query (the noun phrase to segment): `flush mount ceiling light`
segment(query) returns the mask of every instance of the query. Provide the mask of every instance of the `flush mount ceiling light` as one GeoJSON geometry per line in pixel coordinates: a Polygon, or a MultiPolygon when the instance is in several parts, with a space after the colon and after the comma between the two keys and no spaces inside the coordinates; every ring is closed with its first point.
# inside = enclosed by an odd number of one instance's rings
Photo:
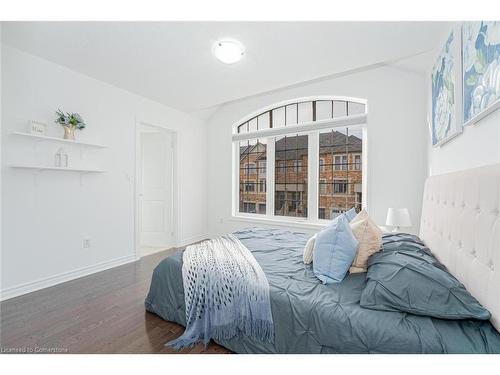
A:
{"type": "Polygon", "coordinates": [[[225,40],[221,41],[217,41],[213,47],[213,52],[216,58],[222,62],[227,64],[231,64],[236,62],[240,60],[244,56],[245,52],[245,48],[240,42],[233,40],[225,40]]]}

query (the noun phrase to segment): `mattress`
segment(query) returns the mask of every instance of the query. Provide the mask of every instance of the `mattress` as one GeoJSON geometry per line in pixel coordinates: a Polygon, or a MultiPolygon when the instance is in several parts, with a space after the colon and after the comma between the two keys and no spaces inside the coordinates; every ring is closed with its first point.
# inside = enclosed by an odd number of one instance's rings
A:
{"type": "MultiPolygon", "coordinates": [[[[364,273],[348,275],[340,284],[322,285],[313,273],[312,266],[303,264],[302,259],[303,249],[309,235],[278,229],[249,228],[234,233],[252,253],[264,271],[269,281],[271,306],[275,330],[274,342],[261,342],[241,335],[228,340],[216,341],[221,345],[237,353],[500,353],[500,335],[488,321],[470,320],[446,320],[403,313],[365,309],[360,306],[360,296],[366,284],[364,273]]],[[[145,302],[146,309],[166,320],[185,325],[184,298],[182,279],[182,252],[178,252],[160,262],[154,270],[150,290],[145,302]]]]}

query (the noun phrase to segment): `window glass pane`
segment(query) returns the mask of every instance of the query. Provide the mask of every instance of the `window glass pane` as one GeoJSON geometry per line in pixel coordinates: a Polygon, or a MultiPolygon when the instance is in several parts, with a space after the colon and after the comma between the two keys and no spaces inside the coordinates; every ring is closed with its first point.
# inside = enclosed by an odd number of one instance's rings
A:
{"type": "MultiPolygon", "coordinates": [[[[331,219],[352,207],[361,210],[362,194],[362,169],[363,158],[362,141],[363,133],[360,125],[321,131],[319,138],[319,161],[318,198],[318,218],[331,219]]],[[[278,216],[307,217],[308,171],[308,135],[292,134],[275,138],[275,169],[268,172],[274,174],[275,180],[274,188],[275,206],[268,209],[278,216]]],[[[310,122],[314,119],[318,121],[366,113],[366,104],[336,100],[319,100],[291,104],[265,112],[239,126],[236,132],[241,133],[254,132],[272,127],[280,127],[310,122]]],[[[267,138],[255,139],[239,142],[239,167],[236,171],[239,175],[239,211],[244,213],[265,214],[267,206],[266,202],[267,182],[267,138]]]]}
{"type": "Polygon", "coordinates": [[[347,106],[345,101],[333,101],[333,116],[334,118],[347,116],[347,106]]]}
{"type": "Polygon", "coordinates": [[[349,102],[348,105],[348,115],[363,114],[365,113],[365,105],[360,103],[353,102],[349,102]]]}
{"type": "Polygon", "coordinates": [[[308,174],[307,170],[308,160],[308,135],[296,135],[275,138],[275,215],[282,216],[307,217],[307,190],[308,174]]]}
{"type": "Polygon", "coordinates": [[[272,111],[273,115],[273,119],[272,120],[273,124],[273,128],[286,126],[285,125],[285,107],[282,107],[275,109],[272,111]]]}
{"type": "Polygon", "coordinates": [[[254,118],[249,121],[248,126],[249,132],[252,132],[257,131],[257,120],[258,119],[254,118]]]}
{"type": "Polygon", "coordinates": [[[269,112],[265,112],[265,113],[259,116],[258,119],[258,130],[267,129],[270,127],[270,117],[269,112]]]}
{"type": "Polygon", "coordinates": [[[355,154],[354,157],[354,170],[361,170],[362,164],[361,154],[355,154]]]}
{"type": "Polygon", "coordinates": [[[286,105],[286,124],[289,125],[297,124],[297,104],[286,105]]]}
{"type": "Polygon", "coordinates": [[[313,107],[312,102],[304,102],[298,104],[298,123],[310,122],[313,121],[313,107]]]}
{"type": "Polygon", "coordinates": [[[250,140],[239,142],[240,154],[239,177],[240,184],[239,191],[239,212],[261,214],[265,214],[266,206],[266,193],[267,149],[267,139],[254,139],[250,140]]]}
{"type": "Polygon", "coordinates": [[[350,126],[321,132],[319,138],[319,181],[318,218],[330,220],[353,207],[358,211],[361,209],[362,199],[362,170],[361,166],[362,154],[362,130],[360,126],[350,126]]]}
{"type": "Polygon", "coordinates": [[[332,101],[317,101],[316,104],[316,121],[327,119],[331,119],[332,117],[332,101]]]}
{"type": "Polygon", "coordinates": [[[239,126],[237,130],[238,133],[246,133],[269,128],[272,121],[272,127],[282,127],[288,125],[310,122],[314,119],[318,121],[322,120],[366,113],[366,104],[355,102],[349,102],[341,100],[319,100],[315,101],[302,102],[297,104],[291,104],[268,111],[251,120],[239,126]]]}

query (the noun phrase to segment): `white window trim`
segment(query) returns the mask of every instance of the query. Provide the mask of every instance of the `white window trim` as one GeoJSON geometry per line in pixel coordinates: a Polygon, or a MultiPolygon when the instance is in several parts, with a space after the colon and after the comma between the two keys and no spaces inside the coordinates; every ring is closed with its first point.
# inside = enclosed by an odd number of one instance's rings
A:
{"type": "Polygon", "coordinates": [[[348,179],[344,178],[333,178],[332,181],[332,195],[335,196],[341,196],[341,197],[349,194],[348,191],[349,187],[348,189],[349,184],[348,179]],[[344,193],[335,193],[335,184],[346,184],[346,192],[344,193]]]}
{"type": "Polygon", "coordinates": [[[319,162],[320,172],[324,172],[326,171],[326,167],[325,162],[326,162],[325,158],[319,158],[319,162]],[[323,160],[323,163],[321,163],[321,160],[323,160]]]}
{"type": "Polygon", "coordinates": [[[362,171],[362,166],[363,162],[362,158],[362,154],[358,153],[353,153],[352,156],[352,169],[350,170],[357,171],[362,171]],[[360,161],[359,161],[361,168],[357,169],[356,166],[356,156],[358,156],[360,157],[360,161]]]}
{"type": "MultiPolygon", "coordinates": [[[[292,99],[284,100],[284,101],[272,104],[263,108],[261,108],[245,116],[236,122],[233,126],[233,133],[238,135],[238,126],[246,122],[263,113],[280,107],[298,103],[300,102],[317,101],[344,101],[353,102],[365,105],[365,112],[364,117],[368,114],[369,107],[366,99],[352,97],[342,96],[323,95],[321,96],[311,96],[303,97],[292,99]]],[[[324,120],[318,120],[320,121],[313,122],[313,124],[319,124],[324,120]]],[[[341,121],[345,118],[335,118],[335,121],[341,121]]],[[[352,115],[347,117],[353,118],[360,115],[352,115]]],[[[332,119],[328,119],[324,121],[332,121],[332,119]]],[[[288,128],[292,125],[287,125],[288,128]]]]}
{"type": "Polygon", "coordinates": [[[298,160],[298,159],[293,161],[293,168],[295,169],[296,173],[298,173],[302,171],[302,160],[298,160]]]}
{"type": "Polygon", "coordinates": [[[319,196],[323,195],[324,196],[328,195],[327,192],[328,189],[326,183],[327,185],[328,181],[326,178],[320,178],[319,181],[320,184],[325,187],[325,192],[322,194],[319,188],[318,186],[318,192],[319,196]]]}
{"type": "Polygon", "coordinates": [[[267,174],[267,161],[259,161],[258,164],[258,171],[259,169],[258,176],[261,177],[266,176],[267,174]],[[264,171],[264,173],[261,172],[264,171]]]}
{"type": "Polygon", "coordinates": [[[244,163],[244,167],[243,169],[250,175],[258,174],[257,173],[257,164],[253,162],[246,162],[248,163],[244,163]],[[250,171],[253,171],[253,173],[250,173],[250,171]]]}
{"type": "Polygon", "coordinates": [[[249,182],[245,182],[244,185],[244,191],[246,192],[255,193],[257,192],[256,189],[255,185],[257,185],[257,183],[249,182]],[[249,186],[253,186],[254,188],[253,192],[252,190],[248,190],[247,187],[249,186]]]}
{"type": "MultiPolygon", "coordinates": [[[[330,221],[318,218],[319,194],[319,135],[322,130],[332,129],[341,127],[357,125],[361,126],[363,135],[362,144],[363,149],[362,158],[362,208],[367,208],[368,204],[367,185],[368,181],[367,142],[367,114],[362,114],[295,125],[289,125],[285,127],[266,129],[249,133],[239,134],[233,134],[233,186],[232,193],[233,201],[232,214],[233,220],[264,224],[281,225],[292,227],[316,229],[325,227],[330,221]],[[285,135],[292,134],[308,135],[308,217],[302,218],[274,215],[275,201],[275,138],[279,135],[285,135]],[[267,158],[266,191],[266,214],[239,213],[239,162],[240,158],[239,141],[257,138],[266,138],[267,149],[266,154],[267,158]]],[[[345,100],[354,101],[351,97],[345,100]]],[[[239,121],[238,125],[245,121],[239,121]]],[[[233,128],[237,128],[236,124],[233,128]]]]}
{"type": "MultiPolygon", "coordinates": [[[[287,166],[288,168],[286,161],[282,161],[278,162],[279,173],[286,173],[287,171],[287,166]]],[[[272,138],[273,140],[276,138],[272,138]]]]}
{"type": "Polygon", "coordinates": [[[246,133],[236,133],[232,135],[232,142],[260,138],[268,138],[290,134],[307,133],[313,129],[318,131],[321,130],[325,130],[337,127],[343,127],[355,125],[365,124],[367,119],[367,114],[358,114],[338,118],[307,122],[298,124],[294,124],[276,128],[271,128],[254,131],[246,133]]]}
{"type": "Polygon", "coordinates": [[[267,189],[266,182],[265,180],[261,180],[257,183],[258,187],[258,193],[264,193],[264,191],[262,191],[261,187],[264,186],[266,190],[265,192],[267,193],[267,189]]]}
{"type": "Polygon", "coordinates": [[[335,171],[345,171],[349,170],[349,161],[348,154],[337,154],[339,155],[335,155],[333,161],[332,159],[333,169],[335,171]],[[340,158],[340,163],[337,163],[335,159],[340,158]],[[345,164],[344,161],[344,157],[345,159],[345,164]]]}

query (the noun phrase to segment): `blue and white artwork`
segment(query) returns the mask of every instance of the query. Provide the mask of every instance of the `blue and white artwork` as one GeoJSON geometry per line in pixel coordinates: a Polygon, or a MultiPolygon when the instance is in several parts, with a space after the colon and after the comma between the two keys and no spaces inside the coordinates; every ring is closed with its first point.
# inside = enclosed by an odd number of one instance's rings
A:
{"type": "Polygon", "coordinates": [[[431,118],[432,144],[435,146],[449,140],[459,132],[456,122],[455,115],[455,68],[454,47],[454,33],[452,32],[449,36],[444,46],[432,71],[432,120],[431,118]]]}
{"type": "Polygon", "coordinates": [[[467,22],[463,24],[462,33],[463,75],[463,116],[465,124],[470,124],[481,118],[497,105],[500,99],[500,21],[493,21],[485,22],[467,22]]]}

